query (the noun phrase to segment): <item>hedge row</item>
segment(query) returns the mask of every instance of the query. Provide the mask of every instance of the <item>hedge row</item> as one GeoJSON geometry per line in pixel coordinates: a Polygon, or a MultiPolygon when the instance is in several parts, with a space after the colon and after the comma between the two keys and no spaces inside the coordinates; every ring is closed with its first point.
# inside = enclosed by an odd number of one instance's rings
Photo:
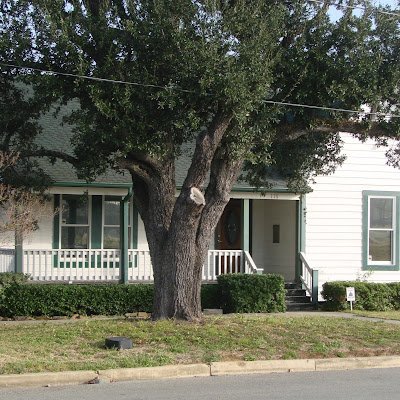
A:
{"type": "MultiPolygon", "coordinates": [[[[124,285],[98,284],[82,284],[77,285],[59,284],[24,284],[27,280],[23,277],[7,277],[2,279],[0,273],[0,286],[2,290],[0,294],[0,315],[5,317],[22,316],[46,316],[65,315],[70,316],[74,314],[85,315],[121,315],[137,311],[151,312],[153,296],[153,285],[145,284],[124,285]]],[[[202,285],[202,308],[223,308],[224,312],[270,312],[285,311],[285,293],[283,276],[275,275],[223,275],[218,277],[218,284],[212,284],[202,285]]]]}
{"type": "Polygon", "coordinates": [[[400,309],[400,283],[390,283],[386,284],[355,281],[337,281],[333,282],[328,282],[323,285],[322,295],[325,301],[323,308],[329,310],[342,310],[349,309],[350,305],[346,298],[346,287],[354,287],[355,289],[356,300],[353,304],[353,308],[358,310],[379,311],[397,310],[400,309]]]}
{"type": "Polygon", "coordinates": [[[55,284],[30,284],[28,285],[13,285],[5,289],[3,299],[0,303],[0,315],[7,317],[18,316],[48,316],[63,315],[70,316],[74,314],[87,315],[123,315],[127,313],[140,311],[151,312],[153,295],[153,285],[77,285],[55,284]]]}

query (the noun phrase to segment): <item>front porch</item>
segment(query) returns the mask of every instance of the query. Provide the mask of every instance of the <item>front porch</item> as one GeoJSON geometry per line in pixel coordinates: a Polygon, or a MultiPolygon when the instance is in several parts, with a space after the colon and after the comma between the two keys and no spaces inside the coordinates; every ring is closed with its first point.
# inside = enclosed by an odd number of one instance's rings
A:
{"type": "MultiPolygon", "coordinates": [[[[55,282],[78,283],[112,282],[151,283],[154,279],[149,250],[128,249],[128,262],[125,268],[121,262],[121,250],[97,250],[57,249],[59,250],[36,249],[22,250],[21,262],[18,261],[19,254],[13,249],[0,249],[0,272],[18,272],[29,274],[33,282],[55,282]]],[[[209,250],[206,262],[203,267],[202,278],[203,283],[216,282],[218,275],[231,273],[262,274],[264,270],[257,267],[248,251],[240,250],[209,250]]],[[[300,282],[313,303],[318,303],[318,270],[312,269],[306,260],[306,256],[303,252],[299,254],[301,267],[300,282]]]]}
{"type": "MultiPolygon", "coordinates": [[[[126,273],[129,282],[142,282],[151,283],[154,279],[149,250],[128,249],[128,262],[126,266],[127,271],[124,271],[124,266],[121,261],[121,250],[77,249],[25,249],[22,253],[22,263],[17,262],[18,256],[13,249],[0,249],[0,272],[22,272],[30,275],[33,281],[62,282],[104,282],[121,281],[126,273]]],[[[207,282],[215,282],[218,275],[229,273],[238,273],[253,274],[262,273],[263,269],[258,269],[248,251],[238,250],[210,250],[205,264],[203,268],[202,281],[207,282]]]]}

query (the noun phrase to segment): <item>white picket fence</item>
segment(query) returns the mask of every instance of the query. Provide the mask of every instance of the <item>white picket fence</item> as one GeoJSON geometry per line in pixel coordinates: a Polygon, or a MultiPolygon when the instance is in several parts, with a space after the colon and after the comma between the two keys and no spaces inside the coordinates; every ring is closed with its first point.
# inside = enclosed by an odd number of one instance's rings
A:
{"type": "Polygon", "coordinates": [[[7,272],[12,272],[14,271],[15,257],[15,250],[13,249],[0,249],[0,273],[7,272]]]}
{"type": "MultiPolygon", "coordinates": [[[[120,279],[120,250],[100,250],[93,249],[89,250],[67,249],[54,250],[44,249],[24,249],[23,254],[23,272],[29,274],[34,281],[114,281],[120,279]]],[[[249,253],[241,250],[210,250],[205,264],[203,268],[203,281],[215,281],[218,275],[229,273],[245,273],[250,274],[259,273],[249,253]]],[[[154,280],[149,250],[128,250],[128,277],[129,281],[151,282],[154,280]]],[[[14,259],[13,250],[0,250],[0,272],[14,271],[14,259]]]]}

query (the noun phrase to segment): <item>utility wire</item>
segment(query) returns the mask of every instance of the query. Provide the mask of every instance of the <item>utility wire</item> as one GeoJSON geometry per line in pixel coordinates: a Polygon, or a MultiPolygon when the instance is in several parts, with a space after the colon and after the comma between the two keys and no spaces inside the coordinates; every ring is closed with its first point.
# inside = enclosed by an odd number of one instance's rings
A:
{"type": "MultiPolygon", "coordinates": [[[[297,107],[302,108],[306,108],[322,110],[335,111],[340,112],[353,113],[363,115],[373,115],[377,116],[390,117],[399,118],[400,116],[400,115],[397,115],[388,113],[372,112],[364,111],[360,111],[345,109],[329,107],[309,105],[295,103],[283,102],[264,100],[263,102],[265,103],[279,105],[297,107]]],[[[396,106],[398,106],[397,103],[396,106]]]]}
{"type": "Polygon", "coordinates": [[[59,72],[30,67],[26,67],[0,62],[0,66],[2,66],[19,69],[27,69],[38,72],[64,76],[84,79],[96,81],[101,82],[115,83],[122,84],[160,89],[168,89],[188,93],[196,93],[196,92],[175,87],[171,87],[151,84],[138,83],[119,80],[114,80],[89,76],[75,74],[62,72],[59,72]]]}
{"type": "MultiPolygon", "coordinates": [[[[167,87],[159,85],[147,84],[118,80],[107,79],[61,72],[58,72],[36,68],[19,66],[18,65],[0,62],[0,66],[2,66],[19,69],[27,69],[38,72],[77,78],[110,83],[131,85],[141,87],[146,87],[167,90],[167,89],[182,92],[184,93],[199,94],[198,92],[174,87],[167,87]]],[[[270,100],[264,100],[263,102],[267,104],[286,106],[314,109],[329,111],[345,112],[362,115],[372,115],[381,116],[389,118],[399,118],[400,115],[397,115],[389,113],[377,113],[352,110],[328,107],[302,104],[286,102],[282,102],[270,100]]],[[[204,94],[207,96],[213,96],[213,94],[204,94]]]]}
{"type": "MultiPolygon", "coordinates": [[[[366,12],[367,8],[359,6],[344,5],[322,0],[308,0],[306,1],[322,4],[326,4],[330,6],[335,6],[341,8],[347,8],[361,10],[366,12]]],[[[387,15],[399,17],[400,19],[400,13],[396,12],[381,10],[380,10],[375,7],[374,6],[375,12],[387,15]]]]}

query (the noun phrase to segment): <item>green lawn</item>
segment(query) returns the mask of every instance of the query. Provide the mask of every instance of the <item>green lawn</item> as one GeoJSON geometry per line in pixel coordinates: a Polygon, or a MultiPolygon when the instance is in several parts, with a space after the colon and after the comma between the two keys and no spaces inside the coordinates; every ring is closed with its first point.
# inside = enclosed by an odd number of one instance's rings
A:
{"type": "Polygon", "coordinates": [[[56,323],[49,321],[37,323],[10,324],[0,325],[0,374],[51,371],[56,371],[156,366],[179,363],[208,363],[214,361],[341,357],[385,355],[400,355],[400,326],[386,323],[344,319],[345,318],[309,316],[304,317],[271,315],[256,317],[207,317],[201,323],[191,323],[168,321],[155,322],[144,320],[133,321],[124,319],[110,320],[87,320],[71,323],[56,323]],[[134,345],[133,349],[120,351],[105,349],[105,338],[111,336],[124,336],[132,338],[134,345]]]}

